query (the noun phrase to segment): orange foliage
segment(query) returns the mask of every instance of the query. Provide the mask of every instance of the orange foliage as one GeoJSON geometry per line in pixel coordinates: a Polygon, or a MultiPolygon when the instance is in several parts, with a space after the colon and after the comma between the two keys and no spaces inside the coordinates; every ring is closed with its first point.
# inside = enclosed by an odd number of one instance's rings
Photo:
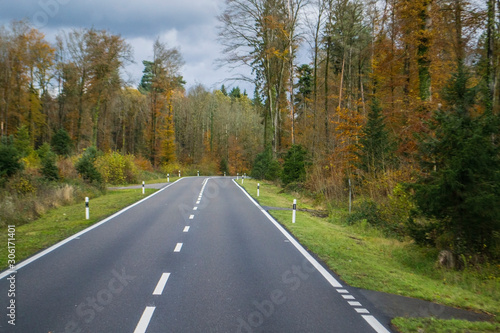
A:
{"type": "Polygon", "coordinates": [[[333,133],[335,145],[334,151],[330,158],[330,163],[332,167],[339,168],[345,172],[352,173],[356,168],[356,164],[359,158],[356,154],[359,148],[358,142],[360,137],[362,136],[362,127],[365,121],[365,117],[357,111],[344,108],[341,109],[337,107],[333,122],[334,127],[334,131],[333,133]]]}

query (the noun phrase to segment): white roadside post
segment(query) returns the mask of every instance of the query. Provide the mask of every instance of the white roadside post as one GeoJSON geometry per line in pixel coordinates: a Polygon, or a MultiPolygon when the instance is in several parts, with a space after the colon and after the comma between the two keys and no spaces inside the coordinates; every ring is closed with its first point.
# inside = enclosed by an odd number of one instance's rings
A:
{"type": "Polygon", "coordinates": [[[143,181],[142,184],[142,193],[144,196],[145,192],[145,181],[143,181]]]}
{"type": "Polygon", "coordinates": [[[169,174],[167,174],[167,182],[171,182],[169,180],[169,174]]]}
{"type": "Polygon", "coordinates": [[[297,201],[295,198],[293,201],[293,208],[292,223],[295,223],[296,219],[296,205],[297,201]]]}
{"type": "Polygon", "coordinates": [[[86,220],[89,220],[89,197],[86,197],[85,200],[85,206],[86,216],[86,220]]]}
{"type": "Polygon", "coordinates": [[[239,180],[239,173],[237,173],[237,180],[239,180]]]}
{"type": "Polygon", "coordinates": [[[200,172],[198,170],[197,172],[197,176],[199,177],[200,176],[200,172]]]}
{"type": "Polygon", "coordinates": [[[226,172],[224,172],[224,177],[226,177],[226,172]]]}
{"type": "Polygon", "coordinates": [[[241,183],[242,185],[244,182],[244,177],[242,174],[241,183]]]}
{"type": "Polygon", "coordinates": [[[261,196],[260,195],[260,183],[258,183],[257,186],[257,197],[261,196]]]}
{"type": "Polygon", "coordinates": [[[178,173],[180,179],[181,176],[181,172],[180,169],[178,173]]]}

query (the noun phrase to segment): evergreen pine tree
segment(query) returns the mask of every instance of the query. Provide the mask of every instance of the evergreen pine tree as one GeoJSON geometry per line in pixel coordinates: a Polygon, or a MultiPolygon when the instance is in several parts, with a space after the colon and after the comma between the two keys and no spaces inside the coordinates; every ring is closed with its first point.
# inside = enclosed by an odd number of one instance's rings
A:
{"type": "Polygon", "coordinates": [[[12,137],[3,137],[0,143],[0,179],[4,177],[9,177],[15,174],[17,171],[22,170],[23,166],[19,161],[20,155],[19,151],[14,147],[12,137]]]}
{"type": "Polygon", "coordinates": [[[59,180],[59,170],[56,164],[56,155],[51,149],[50,145],[45,143],[39,150],[44,152],[39,155],[41,159],[42,166],[41,171],[42,175],[48,180],[55,181],[59,180]]]}
{"type": "MultiPolygon", "coordinates": [[[[487,253],[494,247],[495,231],[500,230],[500,160],[499,150],[492,139],[499,131],[499,118],[490,112],[478,115],[471,112],[474,106],[477,88],[468,88],[468,77],[460,65],[458,71],[444,93],[450,106],[435,112],[431,128],[434,132],[424,138],[420,146],[420,153],[425,174],[414,187],[416,201],[422,213],[428,217],[438,219],[439,223],[435,225],[433,234],[437,234],[436,241],[443,246],[447,247],[456,254],[487,253]]],[[[418,226],[412,224],[413,229],[418,226]]]]}
{"type": "Polygon", "coordinates": [[[306,176],[307,156],[307,151],[300,145],[292,145],[287,154],[285,158],[283,166],[283,170],[281,178],[282,182],[286,185],[293,182],[300,182],[305,181],[306,176]]]}
{"type": "Polygon", "coordinates": [[[15,135],[13,144],[15,149],[18,151],[21,156],[21,157],[25,157],[29,155],[33,151],[33,147],[31,145],[30,137],[28,127],[23,125],[24,126],[19,127],[17,132],[15,135]]]}
{"type": "Polygon", "coordinates": [[[360,151],[358,154],[359,160],[359,168],[371,175],[374,175],[385,169],[388,163],[392,162],[393,146],[390,141],[389,134],[385,126],[385,121],[379,101],[375,97],[372,101],[370,110],[368,114],[368,119],[366,124],[362,131],[363,135],[359,141],[360,151]]]}
{"type": "Polygon", "coordinates": [[[86,149],[82,156],[75,165],[77,172],[81,175],[83,179],[91,183],[93,182],[100,183],[102,182],[102,176],[99,172],[94,165],[98,153],[97,149],[93,146],[86,149]]]}
{"type": "Polygon", "coordinates": [[[71,138],[68,133],[65,129],[61,128],[54,135],[51,140],[51,145],[53,152],[54,152],[58,155],[64,156],[68,156],[71,154],[72,146],[72,142],[71,138]]]}

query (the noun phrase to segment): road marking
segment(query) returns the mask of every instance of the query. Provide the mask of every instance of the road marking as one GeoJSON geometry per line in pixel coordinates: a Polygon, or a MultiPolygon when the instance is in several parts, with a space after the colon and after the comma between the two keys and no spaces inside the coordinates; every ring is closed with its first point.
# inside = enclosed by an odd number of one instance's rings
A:
{"type": "Polygon", "coordinates": [[[185,233],[189,232],[190,226],[186,226],[183,231],[185,233]]]}
{"type": "Polygon", "coordinates": [[[306,251],[302,245],[301,245],[266,211],[233,179],[233,181],[243,192],[261,211],[275,226],[297,249],[318,271],[334,288],[342,288],[342,285],[313,257],[306,251]]]}
{"type": "Polygon", "coordinates": [[[362,315],[363,318],[374,328],[377,333],[390,333],[390,331],[389,331],[384,327],[380,323],[374,316],[370,315],[362,315]]]}
{"type": "Polygon", "coordinates": [[[356,301],[349,301],[349,303],[348,301],[349,305],[354,306],[362,306],[360,302],[356,301]]]}
{"type": "Polygon", "coordinates": [[[197,201],[196,204],[200,204],[201,201],[197,201]]]}
{"type": "Polygon", "coordinates": [[[337,289],[337,292],[340,293],[347,293],[349,292],[345,289],[337,289]]]}
{"type": "MultiPolygon", "coordinates": [[[[182,180],[182,178],[162,188],[156,192],[141,200],[121,210],[99,222],[75,234],[37,254],[21,262],[16,265],[16,271],[26,266],[44,256],[50,253],[69,242],[78,238],[88,232],[96,228],[120,215],[132,208],[160,193],[176,183],[182,180]]],[[[8,270],[0,274],[0,280],[8,276],[13,273],[8,270]]]]}
{"type": "Polygon", "coordinates": [[[355,308],[356,312],[359,313],[369,314],[370,313],[367,309],[361,308],[355,308]]]}
{"type": "MultiPolygon", "coordinates": [[[[323,267],[318,261],[307,252],[301,244],[296,241],[294,237],[288,232],[265,210],[260,206],[260,204],[253,199],[248,192],[233,179],[233,183],[244,193],[255,206],[261,210],[261,211],[274,225],[297,249],[318,271],[334,288],[342,288],[342,285],[332,276],[330,272],[323,267]]],[[[374,328],[377,333],[390,333],[374,316],[370,315],[362,315],[363,318],[374,328]]],[[[352,295],[341,295],[346,299],[355,299],[352,295]]],[[[362,306],[357,302],[348,302],[351,306],[357,305],[362,306]]]]}
{"type": "Polygon", "coordinates": [[[155,307],[146,307],[135,330],[134,329],[134,333],[145,333],[153,314],[155,310],[155,307]]]}
{"type": "Polygon", "coordinates": [[[195,212],[198,208],[199,207],[194,207],[193,209],[195,212]]]}
{"type": "Polygon", "coordinates": [[[175,246],[174,252],[180,252],[183,245],[183,243],[177,243],[176,248],[175,246]]]}
{"type": "Polygon", "coordinates": [[[170,273],[163,273],[154,291],[153,290],[153,295],[162,295],[164,288],[170,276],[170,273]]]}
{"type": "Polygon", "coordinates": [[[194,215],[190,215],[189,218],[189,219],[193,220],[191,219],[194,219],[194,215]]]}

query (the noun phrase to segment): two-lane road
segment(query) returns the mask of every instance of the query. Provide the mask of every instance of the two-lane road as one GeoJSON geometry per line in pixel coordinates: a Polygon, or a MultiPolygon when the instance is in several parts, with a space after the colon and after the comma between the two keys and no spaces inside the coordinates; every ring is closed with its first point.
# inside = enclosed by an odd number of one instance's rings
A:
{"type": "Polygon", "coordinates": [[[234,182],[228,178],[211,178],[195,177],[182,179],[111,219],[56,248],[20,269],[16,276],[16,326],[9,325],[7,315],[9,281],[4,277],[0,280],[1,308],[0,332],[283,332],[388,332],[389,319],[380,314],[354,290],[342,285],[318,263],[234,182]]]}

